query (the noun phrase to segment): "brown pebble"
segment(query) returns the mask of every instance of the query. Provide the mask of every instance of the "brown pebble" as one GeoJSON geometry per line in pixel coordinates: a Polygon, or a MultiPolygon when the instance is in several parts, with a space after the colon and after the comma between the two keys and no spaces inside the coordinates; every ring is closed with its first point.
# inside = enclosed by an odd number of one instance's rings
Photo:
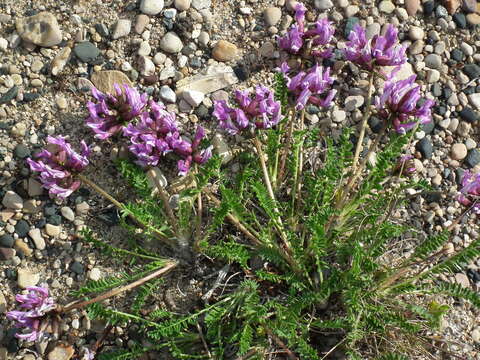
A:
{"type": "Polygon", "coordinates": [[[159,79],[157,75],[153,75],[146,76],[143,78],[144,80],[145,85],[152,85],[157,83],[159,79]]]}
{"type": "Polygon", "coordinates": [[[19,239],[18,238],[15,242],[15,249],[22,252],[25,256],[29,257],[32,255],[33,251],[23,240],[19,239]]]}
{"type": "Polygon", "coordinates": [[[216,44],[212,52],[214,59],[218,61],[227,62],[232,60],[237,56],[238,52],[236,45],[224,40],[219,40],[216,44]]]}

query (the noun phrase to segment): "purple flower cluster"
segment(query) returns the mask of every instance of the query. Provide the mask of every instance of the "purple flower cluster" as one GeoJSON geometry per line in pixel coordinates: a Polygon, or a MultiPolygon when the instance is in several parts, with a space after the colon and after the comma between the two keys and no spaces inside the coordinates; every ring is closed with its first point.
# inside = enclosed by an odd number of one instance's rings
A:
{"type": "Polygon", "coordinates": [[[375,35],[371,40],[367,40],[365,28],[357,24],[349,34],[349,39],[344,50],[344,54],[347,60],[351,61],[356,64],[367,70],[371,70],[376,66],[397,66],[403,64],[407,61],[406,53],[406,46],[402,46],[397,43],[398,30],[392,25],[388,26],[385,36],[375,35]]]}
{"type": "Polygon", "coordinates": [[[460,191],[460,195],[457,200],[464,205],[469,207],[472,206],[472,209],[475,213],[480,215],[480,173],[476,174],[473,174],[469,171],[465,171],[461,183],[462,187],[460,191]]]}
{"type": "Polygon", "coordinates": [[[386,120],[390,119],[396,132],[400,134],[404,134],[408,131],[415,127],[418,122],[421,124],[429,123],[431,120],[431,109],[434,105],[434,101],[429,99],[424,99],[420,106],[419,101],[421,100],[420,87],[415,85],[416,74],[407,79],[398,81],[394,81],[393,77],[397,68],[386,81],[382,95],[375,98],[375,104],[379,111],[379,115],[386,120]]]}
{"type": "Polygon", "coordinates": [[[31,170],[40,173],[39,177],[42,184],[48,190],[51,195],[55,195],[63,199],[67,197],[80,187],[81,182],[74,177],[75,173],[80,173],[89,164],[88,157],[91,151],[84,141],[81,142],[82,149],[80,154],[74,151],[69,143],[62,136],[54,137],[49,136],[46,141],[54,147],[51,151],[45,149],[36,155],[36,161],[29,158],[27,160],[31,170]]]}
{"type": "Polygon", "coordinates": [[[249,91],[245,91],[235,90],[235,101],[239,107],[235,108],[230,107],[225,100],[215,101],[213,114],[219,121],[219,127],[228,133],[234,135],[244,130],[265,129],[271,128],[278,124],[281,118],[281,103],[275,100],[273,92],[268,88],[262,85],[257,85],[254,98],[250,97],[249,91]]]}
{"type": "Polygon", "coordinates": [[[11,311],[6,314],[7,318],[16,322],[16,326],[22,328],[29,329],[31,332],[21,334],[17,333],[15,337],[28,341],[34,341],[40,338],[43,334],[42,327],[42,321],[47,313],[56,308],[55,300],[49,296],[49,292],[47,288],[33,286],[27,288],[28,294],[26,295],[16,295],[16,300],[24,311],[11,311]]]}
{"type": "Polygon", "coordinates": [[[92,95],[97,100],[97,104],[90,101],[87,104],[89,115],[86,121],[86,125],[94,131],[96,138],[103,140],[108,138],[115,134],[120,132],[126,124],[136,117],[141,114],[147,104],[147,99],[148,95],[145,93],[141,95],[136,89],[130,87],[125,83],[122,88],[119,84],[114,84],[116,95],[105,94],[92,87],[92,95]]]}
{"type": "Polygon", "coordinates": [[[333,37],[335,31],[331,22],[327,19],[323,19],[316,22],[313,28],[309,30],[305,28],[305,17],[306,7],[301,3],[297,3],[295,9],[296,10],[295,17],[296,22],[289,30],[284,37],[279,38],[278,43],[280,48],[292,54],[298,54],[309,42],[312,49],[312,55],[317,57],[326,58],[330,58],[333,52],[333,48],[323,48],[319,51],[318,47],[324,47],[329,44],[333,37]]]}
{"type": "Polygon", "coordinates": [[[337,91],[330,88],[334,81],[334,79],[330,77],[330,68],[328,68],[324,71],[322,67],[317,64],[311,68],[308,72],[301,71],[291,78],[287,75],[291,70],[287,63],[283,63],[280,69],[287,80],[288,91],[295,96],[296,109],[299,110],[303,109],[308,103],[311,103],[323,107],[329,107],[337,91]]]}
{"type": "Polygon", "coordinates": [[[175,114],[167,111],[164,105],[150,101],[150,112],[143,112],[137,124],[130,123],[124,129],[123,134],[130,138],[131,144],[128,149],[137,157],[137,163],[142,166],[156,166],[162,157],[169,153],[173,153],[182,158],[177,163],[179,175],[185,176],[189,170],[192,163],[203,164],[212,156],[211,147],[202,150],[200,147],[201,140],[205,137],[205,132],[202,127],[198,127],[192,142],[181,137],[175,120],[175,114]]]}

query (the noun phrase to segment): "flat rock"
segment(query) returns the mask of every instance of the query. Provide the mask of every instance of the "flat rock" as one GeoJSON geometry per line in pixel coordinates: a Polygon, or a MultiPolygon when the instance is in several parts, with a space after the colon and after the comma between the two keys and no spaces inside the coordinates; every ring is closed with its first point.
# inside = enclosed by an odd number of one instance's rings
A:
{"type": "Polygon", "coordinates": [[[17,283],[20,288],[24,289],[31,286],[36,286],[38,283],[40,279],[40,274],[31,271],[27,269],[19,268],[17,271],[17,283]]]}
{"type": "Polygon", "coordinates": [[[193,90],[187,90],[182,93],[183,100],[184,99],[190,105],[195,108],[196,107],[200,105],[205,97],[205,94],[199,91],[193,90]]]}
{"type": "Polygon", "coordinates": [[[233,60],[238,54],[238,50],[236,45],[224,40],[219,40],[215,45],[215,46],[212,52],[213,58],[218,61],[225,62],[227,62],[233,60]]]}
{"type": "Polygon", "coordinates": [[[59,27],[56,17],[52,14],[48,12],[41,12],[37,14],[29,17],[17,19],[15,24],[17,32],[24,41],[44,47],[51,47],[59,44],[62,40],[62,33],[59,27]]]}
{"type": "Polygon", "coordinates": [[[160,41],[160,48],[164,51],[168,53],[177,53],[181,51],[183,47],[183,43],[179,37],[175,32],[167,32],[162,38],[160,41]]]}
{"type": "Polygon", "coordinates": [[[104,71],[99,71],[92,74],[91,79],[92,83],[94,84],[97,89],[104,93],[108,93],[113,94],[115,93],[114,84],[118,84],[121,85],[126,84],[131,87],[134,87],[127,75],[120,71],[116,70],[106,70],[104,71]]]}
{"type": "Polygon", "coordinates": [[[420,0],[405,0],[405,7],[407,12],[409,16],[413,16],[416,14],[420,7],[420,0]]]}
{"type": "Polygon", "coordinates": [[[96,60],[97,58],[100,54],[100,50],[92,43],[88,41],[84,41],[76,45],[73,49],[73,51],[76,57],[81,61],[85,63],[90,63],[96,60]]]}
{"type": "Polygon", "coordinates": [[[112,35],[112,39],[115,40],[128,35],[130,33],[132,24],[131,20],[127,19],[119,19],[115,24],[112,35]]]}
{"type": "Polygon", "coordinates": [[[54,225],[47,223],[45,226],[45,231],[48,236],[57,237],[60,235],[61,227],[56,225],[54,225]]]}
{"type": "Polygon", "coordinates": [[[232,67],[221,64],[213,64],[206,69],[203,73],[199,74],[179,80],[176,84],[176,93],[180,94],[188,90],[193,90],[208,94],[227,87],[237,83],[238,79],[232,67]]]}
{"type": "Polygon", "coordinates": [[[162,10],[164,6],[164,0],[142,0],[140,4],[140,11],[144,14],[153,16],[159,14],[162,10]]]}
{"type": "Polygon", "coordinates": [[[463,67],[463,72],[468,76],[470,80],[480,77],[480,66],[479,66],[475,64],[468,64],[463,67]]]}
{"type": "Polygon", "coordinates": [[[282,15],[281,9],[276,7],[270,7],[266,9],[265,9],[263,13],[264,18],[265,22],[268,26],[273,26],[277,24],[280,20],[282,15]]]}
{"type": "Polygon", "coordinates": [[[48,353],[48,360],[69,360],[73,357],[74,353],[74,349],[72,346],[68,345],[57,345],[53,350],[48,353]]]}
{"type": "Polygon", "coordinates": [[[2,202],[3,206],[4,206],[9,209],[18,210],[22,209],[23,207],[23,200],[19,195],[12,191],[7,191],[4,196],[2,202]]]}

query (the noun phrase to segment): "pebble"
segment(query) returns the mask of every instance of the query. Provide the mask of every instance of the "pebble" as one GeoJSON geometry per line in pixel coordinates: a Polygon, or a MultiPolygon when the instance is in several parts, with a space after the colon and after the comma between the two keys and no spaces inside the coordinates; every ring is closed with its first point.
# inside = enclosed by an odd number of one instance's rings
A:
{"type": "Polygon", "coordinates": [[[238,52],[236,45],[224,40],[219,40],[215,45],[212,54],[215,60],[223,62],[227,62],[232,60],[237,56],[238,52]]]}
{"type": "Polygon", "coordinates": [[[473,149],[469,151],[464,161],[467,166],[471,168],[472,168],[479,164],[480,162],[480,151],[476,149],[473,149]]]}
{"type": "Polygon", "coordinates": [[[130,33],[132,24],[131,20],[127,19],[120,19],[116,21],[112,35],[112,39],[115,40],[128,35],[130,33]]]}
{"type": "Polygon", "coordinates": [[[30,156],[31,154],[30,149],[25,145],[23,144],[19,144],[15,147],[14,152],[14,156],[19,159],[24,159],[30,156]]]}
{"type": "Polygon", "coordinates": [[[442,62],[441,56],[440,56],[437,54],[430,54],[425,57],[425,65],[430,68],[433,69],[437,69],[437,70],[441,68],[442,62]]]}
{"type": "Polygon", "coordinates": [[[163,100],[169,103],[175,103],[177,99],[175,92],[167,85],[165,85],[160,88],[160,96],[162,99],[163,100]]]}
{"type": "Polygon", "coordinates": [[[0,236],[0,247],[9,248],[13,247],[15,241],[12,235],[8,234],[4,234],[0,236]]]}
{"type": "Polygon", "coordinates": [[[149,57],[143,56],[138,56],[137,62],[138,64],[138,69],[141,75],[146,76],[150,76],[155,74],[155,65],[149,57]]]}
{"type": "Polygon", "coordinates": [[[456,274],[455,275],[455,281],[463,287],[468,288],[470,287],[470,282],[467,276],[463,273],[458,273],[456,274]]]}
{"type": "Polygon", "coordinates": [[[420,153],[421,153],[423,158],[428,159],[430,159],[432,157],[433,151],[433,147],[431,141],[426,137],[425,137],[418,142],[416,147],[420,153]]]}
{"type": "Polygon", "coordinates": [[[0,97],[0,104],[6,104],[8,103],[16,97],[18,93],[18,86],[14,86],[11,88],[5,93],[0,97]]]}
{"type": "Polygon", "coordinates": [[[0,37],[0,51],[5,52],[7,49],[8,45],[8,41],[5,39],[0,37]]]}
{"type": "Polygon", "coordinates": [[[130,80],[127,75],[120,71],[116,70],[105,70],[103,71],[99,71],[92,74],[91,79],[92,83],[94,84],[97,89],[104,93],[108,93],[112,94],[115,93],[114,84],[118,84],[121,85],[125,84],[131,87],[134,86],[130,80]]]}
{"type": "Polygon", "coordinates": [[[79,275],[83,274],[85,270],[84,267],[84,265],[77,261],[74,261],[70,266],[70,270],[76,274],[79,275]]]}
{"type": "Polygon", "coordinates": [[[480,115],[469,107],[466,107],[460,111],[459,114],[461,118],[469,123],[474,123],[478,121],[480,117],[480,115]]]}
{"type": "Polygon", "coordinates": [[[414,16],[420,8],[420,0],[405,0],[405,7],[407,12],[409,16],[414,16]]]}
{"type": "Polygon", "coordinates": [[[472,331],[471,336],[473,341],[477,343],[480,343],[480,327],[477,327],[472,331]]]}
{"type": "Polygon", "coordinates": [[[185,11],[189,9],[191,5],[191,0],[175,0],[174,3],[175,8],[180,11],[185,11]]]}
{"type": "Polygon", "coordinates": [[[140,44],[138,51],[137,50],[138,55],[147,56],[150,54],[151,50],[151,48],[148,42],[149,41],[142,41],[140,44]]]}
{"type": "Polygon", "coordinates": [[[333,121],[338,123],[343,122],[346,118],[346,112],[342,110],[335,110],[332,112],[333,120],[333,121]]]}
{"type": "Polygon", "coordinates": [[[466,16],[462,13],[457,13],[453,15],[452,18],[455,24],[461,29],[465,29],[467,26],[467,21],[466,16]]]}
{"type": "Polygon", "coordinates": [[[467,21],[470,25],[475,26],[480,24],[480,15],[476,13],[471,13],[466,16],[467,21]]]}
{"type": "Polygon", "coordinates": [[[164,6],[164,0],[142,0],[140,4],[140,11],[145,14],[148,15],[155,15],[159,14],[162,10],[164,6]]]}
{"type": "Polygon", "coordinates": [[[70,207],[65,206],[60,209],[60,210],[63,217],[70,221],[74,221],[75,217],[75,215],[73,211],[70,207]]]}
{"type": "Polygon", "coordinates": [[[476,12],[477,10],[477,0],[463,0],[463,9],[468,12],[476,12]]]}
{"type": "Polygon", "coordinates": [[[469,103],[473,106],[478,110],[480,110],[480,93],[475,93],[467,95],[469,103]]]}
{"type": "Polygon", "coordinates": [[[178,35],[174,32],[167,32],[162,38],[160,41],[160,47],[164,52],[175,54],[173,53],[178,53],[182,50],[183,46],[183,44],[181,40],[178,35]]]}
{"type": "Polygon", "coordinates": [[[14,249],[10,248],[8,248],[0,247],[0,260],[8,260],[12,259],[15,255],[16,253],[14,249]]]}
{"type": "Polygon", "coordinates": [[[63,96],[57,96],[55,99],[56,105],[57,105],[59,109],[63,110],[67,109],[68,105],[68,103],[65,97],[63,96]]]}
{"type": "Polygon", "coordinates": [[[333,2],[330,0],[315,0],[314,5],[315,3],[315,7],[319,10],[327,10],[333,7],[333,2]]]}
{"type": "Polygon", "coordinates": [[[40,12],[39,14],[24,18],[18,18],[15,23],[17,32],[24,41],[44,47],[51,47],[59,44],[62,40],[62,34],[56,18],[52,13],[46,12],[40,12]]]}
{"type": "Polygon", "coordinates": [[[190,105],[195,108],[196,107],[200,105],[205,97],[205,94],[199,91],[191,90],[187,90],[182,93],[182,95],[183,99],[190,105]]]}
{"type": "Polygon", "coordinates": [[[206,9],[211,7],[212,0],[192,0],[192,4],[191,4],[195,10],[199,10],[206,9]]]}
{"type": "Polygon", "coordinates": [[[9,209],[17,210],[21,210],[23,207],[23,199],[16,193],[12,191],[7,191],[4,196],[2,202],[3,206],[4,206],[9,209]]]}
{"type": "Polygon", "coordinates": [[[444,0],[443,2],[449,14],[453,14],[457,11],[461,4],[460,3],[461,0],[444,0]]]}
{"type": "Polygon", "coordinates": [[[56,225],[54,225],[47,223],[45,226],[45,231],[47,235],[53,237],[57,237],[60,235],[61,227],[56,225]]]}
{"type": "Polygon", "coordinates": [[[352,111],[356,109],[361,107],[364,103],[364,97],[360,95],[355,95],[353,96],[348,96],[345,100],[345,110],[348,111],[352,111]]]}
{"type": "Polygon", "coordinates": [[[27,235],[30,229],[30,227],[29,225],[25,220],[21,219],[15,225],[15,231],[19,237],[23,238],[24,237],[27,235]]]}
{"type": "Polygon", "coordinates": [[[44,239],[41,233],[40,229],[34,228],[28,232],[28,234],[32,240],[37,250],[43,250],[46,248],[46,244],[44,239]]]}
{"type": "Polygon", "coordinates": [[[37,285],[40,279],[40,274],[31,271],[27,269],[19,268],[17,271],[17,284],[20,288],[25,289],[28,287],[37,285]]]}
{"type": "Polygon", "coordinates": [[[59,51],[52,62],[50,67],[50,71],[52,75],[56,76],[62,72],[68,61],[70,57],[71,52],[71,48],[69,47],[65,47],[59,51]]]}
{"type": "Polygon", "coordinates": [[[423,39],[425,35],[424,31],[421,27],[415,26],[411,26],[408,33],[409,35],[409,37],[412,41],[419,40],[423,39]]]}
{"type": "Polygon", "coordinates": [[[88,41],[84,41],[76,45],[73,49],[73,51],[76,57],[82,62],[87,63],[91,63],[95,61],[100,54],[100,50],[92,43],[88,41]]]}
{"type": "Polygon", "coordinates": [[[457,143],[453,145],[452,145],[450,154],[452,159],[457,160],[463,160],[467,155],[467,147],[462,143],[457,143]]]}
{"type": "Polygon", "coordinates": [[[100,280],[101,276],[101,272],[99,268],[94,267],[94,268],[91,269],[88,274],[89,279],[93,281],[97,281],[100,280]]]}
{"type": "Polygon", "coordinates": [[[56,346],[48,354],[48,360],[69,360],[73,357],[74,353],[75,352],[73,347],[69,345],[65,345],[61,344],[56,346]]]}
{"type": "Polygon", "coordinates": [[[388,14],[392,13],[395,9],[395,5],[390,1],[386,0],[382,1],[381,1],[378,7],[380,11],[388,14]]]}
{"type": "Polygon", "coordinates": [[[475,64],[468,64],[464,66],[462,70],[468,76],[470,80],[480,77],[480,66],[479,66],[475,64]]]}
{"type": "Polygon", "coordinates": [[[276,7],[270,7],[266,9],[265,9],[263,13],[264,19],[265,19],[265,23],[269,26],[273,26],[277,24],[280,20],[282,15],[281,9],[276,7]]]}
{"type": "Polygon", "coordinates": [[[138,34],[142,34],[145,28],[148,24],[149,22],[149,18],[147,15],[143,14],[139,14],[136,18],[135,26],[134,28],[136,33],[138,34]]]}

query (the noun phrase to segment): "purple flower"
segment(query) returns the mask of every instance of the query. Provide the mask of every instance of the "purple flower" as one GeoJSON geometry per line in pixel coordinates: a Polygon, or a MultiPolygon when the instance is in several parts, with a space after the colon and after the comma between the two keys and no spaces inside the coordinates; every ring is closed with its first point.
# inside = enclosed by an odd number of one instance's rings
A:
{"type": "Polygon", "coordinates": [[[461,183],[462,187],[458,199],[459,202],[468,207],[472,206],[472,209],[475,213],[480,215],[480,173],[474,174],[467,170],[464,173],[461,183]]]}
{"type": "Polygon", "coordinates": [[[281,115],[281,103],[275,100],[273,92],[268,88],[262,85],[257,85],[255,92],[255,96],[251,97],[248,91],[235,90],[235,100],[239,108],[231,108],[225,100],[215,101],[213,114],[219,121],[219,127],[231,135],[235,135],[243,130],[252,129],[267,129],[271,128],[279,123],[281,115]]]}
{"type": "Polygon", "coordinates": [[[419,106],[419,102],[421,98],[420,87],[415,85],[416,74],[404,80],[395,81],[391,78],[396,71],[394,70],[393,74],[386,80],[382,96],[375,97],[375,104],[379,111],[379,115],[386,120],[390,119],[396,132],[400,134],[404,134],[408,131],[415,127],[418,122],[421,124],[429,123],[431,120],[431,109],[434,104],[433,100],[427,99],[419,106]]]}
{"type": "Polygon", "coordinates": [[[332,39],[335,31],[331,22],[327,19],[323,19],[316,22],[314,28],[309,30],[305,30],[305,17],[306,7],[301,3],[297,3],[295,10],[295,17],[296,23],[287,32],[285,36],[278,39],[278,43],[280,48],[292,54],[298,54],[304,47],[309,42],[313,50],[311,55],[324,58],[330,58],[333,52],[333,48],[329,48],[321,50],[316,49],[316,47],[328,45],[332,39]]]}
{"type": "Polygon", "coordinates": [[[62,136],[54,137],[49,136],[46,141],[54,146],[52,151],[44,149],[36,155],[36,161],[29,158],[27,160],[31,170],[40,173],[39,177],[43,187],[49,190],[49,194],[64,199],[70,195],[81,186],[81,182],[75,178],[74,175],[84,170],[89,163],[88,158],[90,150],[84,141],[81,141],[82,150],[80,154],[74,151],[69,143],[62,136]]]}
{"type": "Polygon", "coordinates": [[[330,88],[334,81],[334,79],[330,77],[330,68],[327,68],[324,72],[322,67],[317,64],[311,68],[308,72],[301,71],[291,78],[287,75],[291,70],[286,63],[282,64],[280,69],[283,73],[287,81],[287,89],[295,96],[296,109],[299,110],[303,109],[309,102],[316,105],[324,107],[329,107],[336,93],[336,90],[330,88]]]}
{"type": "Polygon", "coordinates": [[[205,135],[205,130],[199,126],[192,142],[182,138],[177,127],[174,113],[168,112],[163,104],[158,104],[150,100],[150,107],[151,111],[142,113],[140,120],[136,125],[130,123],[124,129],[123,134],[130,138],[131,144],[128,149],[137,157],[137,163],[144,167],[158,165],[160,158],[170,153],[172,153],[182,158],[177,163],[180,175],[186,175],[192,163],[203,164],[212,156],[211,148],[204,149],[200,149],[200,143],[205,135]]]}
{"type": "Polygon", "coordinates": [[[392,25],[388,26],[385,36],[375,35],[371,40],[367,40],[366,36],[366,32],[364,28],[357,24],[350,33],[349,40],[346,44],[344,51],[346,59],[353,62],[362,67],[368,70],[372,70],[376,66],[397,66],[403,64],[407,61],[406,53],[406,46],[402,46],[397,43],[398,30],[392,25]]]}
{"type": "Polygon", "coordinates": [[[92,87],[92,94],[98,103],[88,102],[87,107],[89,112],[89,116],[86,120],[86,125],[94,131],[96,138],[103,140],[121,131],[125,124],[129,122],[136,117],[141,114],[147,103],[147,99],[148,95],[145,93],[141,95],[136,89],[130,87],[126,84],[123,85],[123,90],[118,84],[114,84],[116,95],[105,94],[92,87]]]}
{"type": "Polygon", "coordinates": [[[56,306],[54,299],[49,296],[48,288],[33,286],[31,287],[27,287],[28,295],[16,295],[16,301],[20,303],[20,308],[21,308],[27,311],[13,311],[7,312],[6,316],[7,318],[16,322],[16,326],[22,328],[29,329],[31,332],[20,334],[16,333],[15,337],[29,341],[34,341],[40,338],[43,334],[41,327],[42,321],[46,314],[57,307],[56,306]]]}

